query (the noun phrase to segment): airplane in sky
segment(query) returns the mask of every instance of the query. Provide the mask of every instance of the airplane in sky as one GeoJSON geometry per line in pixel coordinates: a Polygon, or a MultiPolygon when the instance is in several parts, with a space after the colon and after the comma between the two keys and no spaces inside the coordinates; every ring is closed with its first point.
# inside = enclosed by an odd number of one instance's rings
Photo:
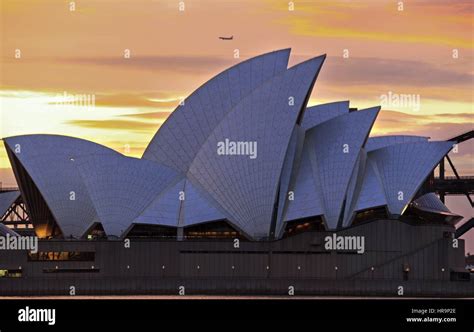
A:
{"type": "Polygon", "coordinates": [[[219,37],[219,39],[224,40],[233,40],[233,35],[229,37],[219,37]]]}

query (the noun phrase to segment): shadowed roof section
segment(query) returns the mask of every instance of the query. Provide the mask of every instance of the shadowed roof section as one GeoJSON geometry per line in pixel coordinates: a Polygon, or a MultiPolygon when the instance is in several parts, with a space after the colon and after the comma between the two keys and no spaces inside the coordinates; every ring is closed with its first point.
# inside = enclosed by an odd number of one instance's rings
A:
{"type": "Polygon", "coordinates": [[[189,179],[183,178],[175,185],[159,194],[134,221],[135,223],[163,225],[174,227],[183,227],[191,225],[225,219],[225,215],[218,210],[214,206],[201,191],[196,188],[189,179]]]}
{"type": "Polygon", "coordinates": [[[185,179],[182,179],[172,186],[158,194],[148,206],[134,219],[134,223],[141,224],[152,224],[174,227],[178,227],[181,205],[180,195],[185,192],[185,179]]]}
{"type": "Polygon", "coordinates": [[[369,158],[366,162],[361,189],[358,198],[357,202],[354,209],[355,212],[363,210],[374,207],[385,206],[387,203],[382,185],[381,179],[376,165],[374,161],[369,158]]]}
{"type": "MultiPolygon", "coordinates": [[[[295,183],[293,186],[292,190],[294,194],[294,199],[288,202],[288,207],[285,213],[284,222],[286,222],[320,215],[324,214],[320,184],[313,176],[313,172],[310,157],[310,151],[313,147],[309,142],[305,142],[299,166],[295,171],[297,174],[295,183]]],[[[277,224],[276,234],[281,234],[283,229],[283,223],[277,224]]]]}
{"type": "Polygon", "coordinates": [[[20,195],[20,191],[9,191],[5,192],[0,192],[0,219],[6,213],[8,209],[16,200],[20,195]]]}
{"type": "Polygon", "coordinates": [[[294,129],[292,135],[285,158],[281,175],[278,197],[278,212],[277,217],[274,221],[273,229],[270,230],[272,236],[279,236],[284,219],[284,214],[287,209],[290,202],[289,199],[289,195],[290,187],[292,190],[295,182],[296,182],[297,172],[295,171],[300,163],[304,145],[305,131],[301,126],[297,125],[294,129]]]}
{"type": "Polygon", "coordinates": [[[0,235],[3,236],[9,235],[12,236],[19,237],[20,235],[16,232],[8,227],[2,223],[0,223],[0,235]]]}

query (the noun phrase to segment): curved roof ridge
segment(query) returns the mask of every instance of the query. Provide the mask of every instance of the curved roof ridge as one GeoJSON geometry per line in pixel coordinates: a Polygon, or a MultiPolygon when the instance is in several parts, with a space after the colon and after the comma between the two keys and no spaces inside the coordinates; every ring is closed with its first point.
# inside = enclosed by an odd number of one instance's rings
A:
{"type": "Polygon", "coordinates": [[[317,126],[338,116],[349,112],[349,101],[345,100],[343,101],[339,101],[327,103],[312,106],[306,108],[301,125],[305,130],[309,130],[317,126]]]}
{"type": "Polygon", "coordinates": [[[399,134],[401,135],[395,134],[391,135],[380,135],[372,136],[369,138],[374,139],[385,138],[396,137],[400,137],[417,138],[422,138],[427,140],[431,138],[432,137],[427,136],[415,135],[399,134]]]}
{"type": "Polygon", "coordinates": [[[391,214],[399,215],[403,213],[426,178],[439,162],[453,147],[453,143],[444,141],[420,141],[416,142],[410,142],[391,145],[369,152],[368,157],[374,160],[380,173],[383,187],[386,196],[388,208],[391,214]],[[404,162],[407,158],[411,159],[409,163],[404,162]]]}
{"type": "Polygon", "coordinates": [[[354,112],[346,113],[333,118],[310,129],[307,133],[307,139],[313,146],[313,153],[314,157],[312,158],[313,176],[315,181],[319,181],[322,192],[324,217],[324,221],[327,229],[333,230],[337,229],[341,221],[341,217],[343,212],[351,177],[359,159],[359,155],[372,128],[378,114],[380,110],[379,106],[354,112]],[[358,126],[354,126],[354,118],[358,118],[357,122],[358,126]],[[324,149],[318,149],[319,146],[324,146],[324,149]]]}
{"type": "Polygon", "coordinates": [[[40,139],[44,137],[62,139],[67,139],[73,141],[77,141],[99,147],[105,150],[108,150],[117,154],[122,155],[121,153],[105,145],[96,142],[81,138],[67,135],[57,134],[25,134],[23,135],[18,135],[10,136],[2,138],[2,140],[6,142],[6,141],[20,138],[28,138],[39,137],[40,139]]]}
{"type": "MultiPolygon", "coordinates": [[[[298,118],[300,110],[305,107],[307,96],[321,67],[325,57],[324,55],[310,59],[292,67],[283,73],[275,76],[269,81],[255,89],[251,94],[241,100],[214,129],[200,149],[192,163],[188,175],[194,184],[198,184],[200,188],[210,193],[233,218],[228,221],[241,223],[237,227],[247,229],[247,233],[264,233],[256,230],[257,224],[261,227],[266,227],[258,219],[263,219],[268,207],[266,203],[258,207],[251,208],[242,202],[250,202],[254,205],[263,200],[271,200],[273,205],[277,194],[269,193],[268,197],[263,198],[254,191],[249,191],[251,186],[255,185],[250,178],[264,176],[260,173],[263,164],[259,163],[262,157],[257,158],[256,162],[250,162],[248,157],[237,158],[232,159],[235,163],[226,158],[215,160],[214,146],[225,138],[253,141],[259,136],[259,145],[263,143],[265,147],[262,153],[273,160],[272,165],[272,171],[265,172],[266,183],[261,184],[260,190],[270,190],[269,181],[275,176],[274,182],[279,178],[284,157],[292,131],[298,118]],[[270,140],[269,135],[275,140],[272,148],[264,142],[270,140]],[[243,171],[246,175],[246,181],[237,181],[237,177],[241,176],[243,171]],[[290,104],[287,99],[293,95],[296,104],[290,104]],[[219,188],[233,186],[231,190],[224,192],[219,188]],[[281,153],[272,157],[267,154],[274,154],[278,149],[281,153]],[[239,201],[239,208],[231,207],[239,201]],[[279,167],[276,175],[274,167],[279,167]],[[219,174],[210,176],[211,169],[213,174],[219,174]],[[290,112],[292,106],[295,111],[290,112]],[[214,159],[214,163],[209,162],[214,159]]],[[[268,223],[272,220],[269,216],[268,223]]]]}
{"type": "Polygon", "coordinates": [[[372,151],[392,145],[396,144],[412,142],[421,142],[428,141],[431,137],[412,135],[386,135],[382,136],[377,136],[369,137],[366,146],[366,151],[368,152],[372,151]]]}
{"type": "Polygon", "coordinates": [[[383,206],[387,206],[387,201],[380,174],[380,172],[378,171],[376,163],[366,155],[366,162],[361,186],[359,194],[354,205],[353,212],[358,212],[369,208],[383,206]]]}
{"type": "MultiPolygon", "coordinates": [[[[177,106],[155,134],[143,153],[142,158],[168,163],[185,174],[188,170],[192,160],[197,153],[195,149],[200,147],[204,143],[207,130],[211,131],[215,126],[214,122],[219,123],[219,118],[224,117],[241,99],[249,94],[256,88],[268,81],[275,75],[286,71],[288,64],[290,49],[283,49],[263,54],[240,62],[216,75],[201,85],[186,98],[184,105],[177,106]],[[179,141],[188,142],[185,147],[180,145],[183,151],[173,151],[168,155],[162,156],[157,154],[163,145],[170,145],[169,138],[173,134],[170,130],[170,126],[185,127],[184,135],[179,141]],[[207,115],[205,110],[211,108],[212,104],[217,104],[207,115]],[[200,125],[194,129],[195,123],[206,122],[205,126],[200,125]],[[232,84],[231,79],[237,80],[238,86],[232,84]],[[209,95],[216,100],[208,101],[209,95]],[[200,107],[194,110],[197,103],[200,107]],[[247,92],[242,96],[243,89],[247,92]],[[188,139],[187,135],[193,135],[188,139]],[[245,73],[240,72],[245,69],[245,73]],[[241,79],[241,74],[245,74],[241,79]],[[203,100],[201,95],[205,95],[203,100]]],[[[177,143],[175,136],[173,143],[177,143]]]]}
{"type": "MultiPolygon", "coordinates": [[[[272,80],[278,77],[285,75],[287,71],[296,70],[300,65],[304,65],[310,62],[320,58],[325,58],[325,55],[321,55],[304,61],[295,65],[291,67],[285,71],[273,76],[273,77],[263,83],[256,88],[248,95],[243,98],[227,112],[227,113],[216,125],[212,131],[210,131],[205,140],[201,146],[198,150],[195,156],[191,162],[189,166],[188,171],[185,176],[188,178],[189,174],[191,168],[198,156],[200,152],[219,126],[227,120],[235,110],[239,108],[242,104],[252,98],[253,95],[267,86],[272,84],[272,80]]],[[[220,204],[213,199],[207,199],[211,205],[220,204]]],[[[222,210],[226,211],[226,209],[221,206],[212,206],[216,209],[222,211],[222,210]]],[[[197,181],[193,181],[193,185],[196,186],[201,187],[197,181]]],[[[205,191],[202,187],[200,189],[205,191]]],[[[232,223],[231,219],[228,221],[232,223]]],[[[235,227],[239,227],[237,224],[235,227]]]]}
{"type": "MultiPolygon", "coordinates": [[[[246,102],[247,100],[251,98],[252,94],[257,92],[262,89],[268,84],[272,84],[271,80],[276,77],[281,77],[279,76],[285,75],[286,72],[282,72],[276,75],[275,75],[271,78],[253,90],[253,92],[243,98],[227,112],[227,113],[219,122],[209,134],[204,142],[196,155],[190,164],[190,165],[189,169],[196,158],[196,157],[204,145],[213,134],[218,126],[227,120],[227,119],[231,114],[233,112],[240,107],[242,103],[246,102]]],[[[298,64],[295,65],[288,69],[288,71],[293,69],[294,70],[297,66],[302,65],[310,61],[318,58],[322,56],[318,56],[307,60],[298,64]]]]}
{"type": "MultiPolygon", "coordinates": [[[[23,135],[8,137],[3,140],[5,144],[12,152],[40,192],[64,237],[71,236],[80,237],[90,224],[90,221],[96,217],[96,211],[85,185],[73,162],[77,157],[85,154],[99,156],[108,155],[121,156],[120,153],[105,146],[83,139],[61,135],[37,134],[33,135],[23,135]],[[83,198],[71,200],[69,195],[73,192],[77,196],[83,198]],[[16,143],[22,147],[19,153],[14,152],[16,143]],[[74,207],[69,206],[74,203],[74,207]]],[[[22,184],[19,183],[21,189],[22,184]]]]}
{"type": "Polygon", "coordinates": [[[179,173],[170,167],[152,161],[117,155],[110,155],[106,156],[89,156],[78,158],[76,165],[89,192],[101,223],[107,235],[121,236],[133,222],[149,205],[155,197],[178,182],[179,173]],[[117,204],[109,204],[112,197],[117,204]],[[115,172],[109,172],[112,167],[115,172]]]}

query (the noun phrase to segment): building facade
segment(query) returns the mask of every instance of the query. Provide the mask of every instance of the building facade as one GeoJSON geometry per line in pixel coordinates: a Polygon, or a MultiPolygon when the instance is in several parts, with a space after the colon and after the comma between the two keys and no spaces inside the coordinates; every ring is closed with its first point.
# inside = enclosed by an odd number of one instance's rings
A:
{"type": "Polygon", "coordinates": [[[280,293],[294,286],[301,294],[392,294],[404,283],[409,294],[472,295],[474,287],[468,272],[462,270],[464,257],[463,241],[454,238],[454,226],[462,217],[450,212],[434,193],[425,192],[423,185],[443,157],[451,150],[453,143],[414,136],[369,137],[381,107],[355,110],[345,101],[307,107],[308,100],[326,56],[318,56],[287,69],[290,50],[286,49],[265,54],[240,63],[219,74],[200,87],[181,103],[155,134],[141,158],[132,158],[95,143],[76,138],[52,135],[28,135],[3,138],[5,146],[36,235],[41,239],[39,253],[0,252],[0,269],[17,278],[0,278],[1,292],[61,294],[73,280],[85,294],[124,292],[133,293],[175,292],[180,283],[190,285],[191,292],[280,293]]]}

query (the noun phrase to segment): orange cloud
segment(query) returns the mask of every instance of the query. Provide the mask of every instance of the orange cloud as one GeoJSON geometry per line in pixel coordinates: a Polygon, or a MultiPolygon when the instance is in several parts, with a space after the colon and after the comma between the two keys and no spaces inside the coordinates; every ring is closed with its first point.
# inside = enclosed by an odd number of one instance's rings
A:
{"type": "Polygon", "coordinates": [[[350,40],[372,41],[388,43],[424,44],[472,49],[473,47],[471,32],[473,26],[472,17],[472,4],[465,1],[442,2],[424,1],[404,2],[401,9],[398,2],[378,0],[374,1],[369,0],[355,3],[347,1],[324,1],[295,3],[294,11],[288,11],[288,7],[281,4],[270,3],[272,7],[280,11],[282,15],[276,22],[288,26],[293,35],[329,38],[342,38],[350,40]]]}
{"type": "Polygon", "coordinates": [[[434,35],[427,35],[415,34],[409,35],[385,32],[369,30],[365,30],[349,28],[344,28],[320,25],[315,25],[313,19],[303,18],[292,18],[288,23],[292,32],[295,34],[305,36],[313,36],[329,38],[342,38],[379,41],[386,42],[393,42],[417,44],[422,43],[440,45],[444,45],[454,47],[472,48],[472,40],[465,38],[456,38],[434,35]]]}
{"type": "MultiPolygon", "coordinates": [[[[174,109],[179,103],[181,99],[174,97],[166,96],[162,93],[125,93],[121,92],[119,93],[104,93],[94,94],[95,100],[95,106],[114,107],[125,107],[146,108],[150,107],[153,108],[168,109],[166,108],[174,109]]],[[[60,97],[64,94],[71,96],[82,94],[72,91],[68,91],[62,93],[56,94],[60,97]]],[[[57,101],[49,103],[53,106],[57,101]]]]}
{"type": "Polygon", "coordinates": [[[159,120],[161,123],[165,121],[171,113],[171,111],[169,112],[155,112],[141,113],[127,114],[121,115],[124,117],[151,120],[149,119],[155,120],[159,120]]]}
{"type": "Polygon", "coordinates": [[[377,135],[395,135],[393,134],[426,136],[440,140],[445,140],[467,131],[472,130],[472,123],[474,123],[474,114],[469,113],[451,114],[437,114],[433,115],[411,114],[388,110],[382,110],[379,114],[372,131],[372,136],[377,135]]]}
{"type": "Polygon", "coordinates": [[[151,123],[138,121],[124,120],[71,120],[66,123],[76,126],[89,128],[102,129],[119,130],[123,130],[139,132],[147,132],[155,129],[159,126],[155,123],[151,123]]]}

